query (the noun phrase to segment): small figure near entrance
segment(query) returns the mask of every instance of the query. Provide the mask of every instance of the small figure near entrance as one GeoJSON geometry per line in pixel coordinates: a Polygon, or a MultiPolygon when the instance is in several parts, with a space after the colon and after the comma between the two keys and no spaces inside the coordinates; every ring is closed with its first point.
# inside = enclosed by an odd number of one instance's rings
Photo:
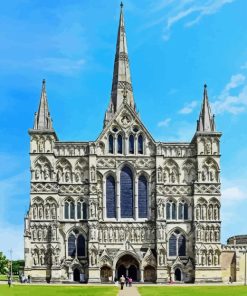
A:
{"type": "Polygon", "coordinates": [[[129,278],[127,276],[125,279],[126,288],[128,286],[129,282],[129,278]]]}
{"type": "Polygon", "coordinates": [[[122,290],[123,290],[124,285],[125,281],[125,277],[122,275],[120,278],[121,291],[122,290]]]}
{"type": "Polygon", "coordinates": [[[133,286],[132,285],[132,278],[130,277],[128,281],[129,283],[129,287],[133,286]]]}
{"type": "Polygon", "coordinates": [[[232,278],[233,277],[229,276],[229,283],[232,284],[232,278]]]}

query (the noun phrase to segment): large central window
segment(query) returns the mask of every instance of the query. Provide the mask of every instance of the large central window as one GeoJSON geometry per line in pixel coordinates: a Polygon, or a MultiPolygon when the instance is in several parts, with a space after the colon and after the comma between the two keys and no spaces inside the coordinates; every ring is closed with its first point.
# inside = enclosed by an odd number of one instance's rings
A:
{"type": "Polygon", "coordinates": [[[124,218],[133,218],[133,177],[131,169],[129,167],[125,166],[121,171],[120,178],[120,189],[121,209],[121,217],[124,218]]]}

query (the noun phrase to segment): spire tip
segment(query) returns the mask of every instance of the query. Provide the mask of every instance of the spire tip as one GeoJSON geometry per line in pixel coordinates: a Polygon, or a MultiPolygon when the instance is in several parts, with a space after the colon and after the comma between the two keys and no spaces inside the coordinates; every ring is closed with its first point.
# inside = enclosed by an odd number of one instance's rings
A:
{"type": "Polygon", "coordinates": [[[120,6],[121,10],[123,7],[123,2],[121,1],[120,6]]]}

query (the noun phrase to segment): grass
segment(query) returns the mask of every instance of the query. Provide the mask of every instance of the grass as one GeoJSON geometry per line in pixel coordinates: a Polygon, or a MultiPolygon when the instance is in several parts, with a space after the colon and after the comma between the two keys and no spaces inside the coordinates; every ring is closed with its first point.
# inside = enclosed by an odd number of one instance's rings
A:
{"type": "Polygon", "coordinates": [[[19,285],[13,285],[10,289],[7,285],[0,285],[0,295],[3,296],[69,296],[116,296],[119,290],[119,289],[115,287],[89,286],[36,286],[25,285],[27,284],[19,285]]]}
{"type": "MultiPolygon", "coordinates": [[[[0,274],[0,281],[6,281],[8,279],[8,275],[6,275],[0,274]]],[[[13,275],[13,280],[15,281],[19,281],[19,276],[17,275],[13,275]]]]}
{"type": "Polygon", "coordinates": [[[183,287],[165,286],[167,287],[139,287],[138,289],[141,295],[142,296],[222,296],[247,296],[247,287],[245,286],[210,286],[190,287],[192,286],[185,287],[187,286],[183,287]]]}

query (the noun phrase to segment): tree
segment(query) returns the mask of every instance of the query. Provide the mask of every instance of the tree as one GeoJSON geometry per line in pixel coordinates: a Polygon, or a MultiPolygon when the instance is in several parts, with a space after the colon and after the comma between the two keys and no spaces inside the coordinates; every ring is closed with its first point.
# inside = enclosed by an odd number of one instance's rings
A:
{"type": "Polygon", "coordinates": [[[18,275],[20,270],[21,272],[24,268],[24,260],[14,260],[16,261],[12,261],[12,270],[13,274],[17,275],[17,273],[18,275]]]}
{"type": "Polygon", "coordinates": [[[0,274],[6,274],[8,271],[8,261],[6,257],[3,253],[4,252],[0,252],[0,274]]]}

